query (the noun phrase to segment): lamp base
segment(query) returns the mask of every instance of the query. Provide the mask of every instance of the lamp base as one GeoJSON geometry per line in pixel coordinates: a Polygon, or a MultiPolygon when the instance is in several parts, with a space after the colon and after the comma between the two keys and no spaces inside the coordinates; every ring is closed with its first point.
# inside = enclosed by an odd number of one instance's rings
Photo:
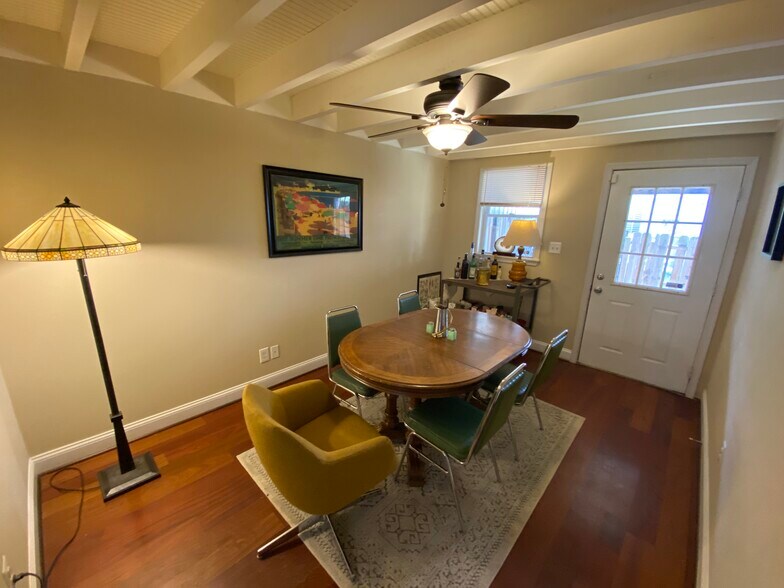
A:
{"type": "Polygon", "coordinates": [[[134,457],[134,469],[122,474],[120,470],[120,465],[116,464],[98,472],[97,476],[103,497],[105,502],[161,476],[151,452],[134,457]]]}
{"type": "Polygon", "coordinates": [[[518,258],[513,262],[512,266],[509,271],[508,275],[508,279],[513,282],[517,282],[519,283],[523,282],[527,275],[526,262],[518,258]]]}

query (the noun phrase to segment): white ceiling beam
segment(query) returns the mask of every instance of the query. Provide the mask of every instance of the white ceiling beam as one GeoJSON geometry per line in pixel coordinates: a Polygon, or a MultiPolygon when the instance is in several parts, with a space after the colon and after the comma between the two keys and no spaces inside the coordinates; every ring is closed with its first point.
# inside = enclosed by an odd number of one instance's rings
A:
{"type": "Polygon", "coordinates": [[[161,86],[166,89],[170,89],[195,75],[222,53],[242,35],[248,32],[286,0],[208,0],[185,28],[160,55],[160,71],[161,86]]]}
{"type": "Polygon", "coordinates": [[[305,120],[330,110],[329,101],[362,102],[380,98],[431,82],[448,73],[463,72],[469,68],[486,67],[512,59],[524,52],[558,45],[589,36],[721,3],[723,1],[642,0],[631,2],[624,0],[530,0],[522,4],[407,50],[401,52],[294,95],[291,100],[295,120],[305,120]]]}
{"type": "Polygon", "coordinates": [[[0,20],[0,56],[46,64],[60,67],[62,63],[62,39],[59,33],[44,29],[10,21],[0,20]]]}
{"type": "Polygon", "coordinates": [[[582,137],[571,139],[509,146],[483,151],[461,150],[450,152],[448,160],[475,159],[574,149],[590,148],[644,142],[696,138],[714,136],[745,135],[777,132],[780,123],[776,121],[763,121],[747,123],[732,123],[715,125],[682,127],[648,130],[619,134],[582,137]]]}
{"type": "Polygon", "coordinates": [[[236,80],[236,96],[237,106],[246,107],[289,91],[310,82],[340,66],[404,40],[483,4],[487,0],[396,0],[393,7],[388,0],[362,0],[351,8],[338,15],[296,42],[291,44],[269,58],[240,75],[236,80]]]}
{"type": "MultiPolygon", "coordinates": [[[[676,64],[660,71],[651,70],[651,84],[659,77],[674,79],[673,84],[695,85],[688,82],[690,76],[702,78],[721,76],[725,67],[737,72],[745,66],[752,72],[780,62],[781,51],[761,52],[735,59],[724,54],[771,46],[784,43],[784,32],[773,23],[784,21],[784,3],[777,0],[751,0],[702,11],[676,16],[615,31],[526,55],[498,66],[483,69],[483,73],[495,75],[509,81],[512,87],[492,103],[492,107],[514,96],[613,73],[653,67],[663,64],[676,64]],[[699,64],[695,58],[707,58],[712,56],[716,58],[699,64]],[[680,76],[681,65],[686,73],[680,76]]],[[[424,93],[420,89],[373,102],[373,106],[403,110],[420,110],[424,93]]],[[[340,114],[339,129],[345,132],[391,118],[359,111],[340,114]]],[[[636,84],[642,85],[646,77],[639,75],[636,84]]],[[[517,112],[529,112],[518,108],[517,112]]]]}
{"type": "Polygon", "coordinates": [[[81,71],[154,86],[158,86],[160,79],[159,60],[152,56],[101,42],[92,41],[87,48],[81,71]]]}
{"type": "Polygon", "coordinates": [[[63,65],[65,69],[79,71],[96,21],[100,6],[102,0],[68,0],[65,4],[61,29],[64,45],[64,52],[63,65]]]}

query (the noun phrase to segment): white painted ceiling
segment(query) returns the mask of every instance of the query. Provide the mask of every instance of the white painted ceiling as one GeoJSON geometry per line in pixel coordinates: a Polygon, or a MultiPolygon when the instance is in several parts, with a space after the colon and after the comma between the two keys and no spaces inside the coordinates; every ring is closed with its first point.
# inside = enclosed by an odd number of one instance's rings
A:
{"type": "MultiPolygon", "coordinates": [[[[673,138],[768,132],[774,131],[784,117],[784,0],[767,0],[341,0],[0,0],[0,56],[129,80],[161,88],[362,137],[413,125],[407,117],[333,108],[328,102],[341,101],[418,113],[425,95],[437,88],[437,80],[449,74],[489,73],[508,80],[512,87],[480,111],[487,113],[570,113],[582,117],[574,130],[484,129],[488,142],[454,151],[449,158],[472,158],[673,138]]],[[[433,153],[419,131],[383,138],[391,145],[433,153]]]]}

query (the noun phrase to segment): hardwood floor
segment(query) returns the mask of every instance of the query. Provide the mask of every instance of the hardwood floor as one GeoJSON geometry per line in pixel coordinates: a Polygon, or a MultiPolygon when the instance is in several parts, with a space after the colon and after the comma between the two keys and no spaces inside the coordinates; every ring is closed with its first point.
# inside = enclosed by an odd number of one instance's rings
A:
{"type": "MultiPolygon", "coordinates": [[[[688,438],[699,438],[699,403],[620,377],[562,361],[540,398],[585,417],[586,421],[495,580],[493,586],[668,587],[695,585],[699,478],[699,446],[688,438]]],[[[234,456],[251,447],[238,402],[133,443],[134,452],[153,451],[163,478],[105,504],[97,490],[87,491],[80,535],[60,559],[49,581],[49,587],[68,586],[333,586],[332,581],[300,541],[262,562],[255,559],[255,549],[287,526],[234,456]]],[[[69,538],[75,527],[79,493],[62,493],[49,487],[49,474],[40,477],[44,561],[48,567],[59,547],[69,538]]],[[[76,464],[84,471],[88,486],[95,488],[95,473],[116,458],[109,452],[76,464]]],[[[59,484],[78,486],[78,477],[69,473],[58,476],[59,484]]],[[[327,378],[323,368],[298,379],[327,378]]],[[[538,356],[532,352],[525,360],[533,366],[538,356]]]]}

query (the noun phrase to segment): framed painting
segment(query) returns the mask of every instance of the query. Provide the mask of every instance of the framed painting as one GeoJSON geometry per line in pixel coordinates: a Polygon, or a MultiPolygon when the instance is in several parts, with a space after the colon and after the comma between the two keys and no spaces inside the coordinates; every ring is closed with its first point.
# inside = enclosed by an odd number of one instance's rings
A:
{"type": "Polygon", "coordinates": [[[274,257],[317,254],[362,250],[362,209],[363,179],[263,165],[262,169],[265,193],[269,256],[274,257]]]}
{"type": "Polygon", "coordinates": [[[780,261],[784,258],[784,184],[778,188],[778,189],[770,219],[768,228],[763,246],[763,253],[771,255],[771,260],[780,261]]]}
{"type": "Polygon", "coordinates": [[[441,299],[441,272],[433,272],[417,276],[417,290],[419,297],[421,308],[428,308],[430,299],[441,299]]]}

